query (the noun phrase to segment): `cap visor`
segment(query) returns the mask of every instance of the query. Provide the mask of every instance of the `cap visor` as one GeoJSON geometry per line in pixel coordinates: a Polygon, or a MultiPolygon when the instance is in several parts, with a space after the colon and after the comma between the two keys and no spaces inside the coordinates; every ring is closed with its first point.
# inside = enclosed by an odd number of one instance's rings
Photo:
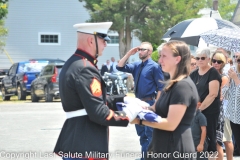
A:
{"type": "Polygon", "coordinates": [[[111,39],[107,36],[103,38],[105,41],[110,41],[111,39]]]}

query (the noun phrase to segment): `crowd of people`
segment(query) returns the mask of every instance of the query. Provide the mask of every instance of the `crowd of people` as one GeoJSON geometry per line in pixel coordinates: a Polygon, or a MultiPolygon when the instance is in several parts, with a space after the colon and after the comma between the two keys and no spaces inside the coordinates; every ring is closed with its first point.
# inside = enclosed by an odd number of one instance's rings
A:
{"type": "Polygon", "coordinates": [[[236,53],[233,58],[233,64],[230,64],[229,58],[230,53],[220,48],[211,54],[210,48],[200,49],[196,52],[196,56],[191,55],[189,47],[185,42],[179,41],[170,41],[163,44],[158,47],[159,57],[158,63],[153,61],[151,57],[153,50],[152,44],[148,42],[142,42],[140,46],[135,47],[130,50],[120,59],[118,63],[112,58],[112,64],[107,60],[105,70],[111,72],[120,71],[130,73],[134,79],[134,91],[136,98],[127,97],[126,95],[106,95],[106,86],[96,65],[98,56],[101,56],[106,45],[106,41],[110,40],[107,34],[108,30],[112,24],[111,22],[104,22],[102,23],[83,23],[74,25],[77,30],[78,38],[76,51],[66,62],[62,69],[59,79],[59,86],[63,109],[66,113],[66,119],[56,144],[54,151],[58,155],[62,156],[63,160],[106,160],[110,157],[108,153],[109,135],[108,126],[120,126],[125,127],[129,124],[135,124],[137,134],[140,138],[140,142],[142,153],[142,160],[180,159],[184,160],[205,159],[223,159],[223,144],[224,144],[228,160],[233,160],[233,148],[232,137],[233,135],[236,146],[240,146],[240,64],[240,54],[236,53]],[[158,117],[158,122],[154,122],[137,117],[142,110],[147,112],[156,114],[158,117]],[[129,57],[137,53],[142,61],[131,63],[127,63],[129,57]],[[120,111],[116,104],[120,103],[125,105],[120,111]]]}

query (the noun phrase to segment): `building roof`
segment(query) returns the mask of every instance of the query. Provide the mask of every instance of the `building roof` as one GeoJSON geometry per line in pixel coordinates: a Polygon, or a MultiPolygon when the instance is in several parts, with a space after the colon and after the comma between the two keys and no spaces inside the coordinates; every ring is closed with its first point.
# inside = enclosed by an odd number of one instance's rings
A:
{"type": "Polygon", "coordinates": [[[200,17],[214,17],[212,18],[222,19],[222,18],[218,10],[213,10],[209,8],[204,8],[200,10],[199,13],[199,14],[203,16],[200,17]]]}

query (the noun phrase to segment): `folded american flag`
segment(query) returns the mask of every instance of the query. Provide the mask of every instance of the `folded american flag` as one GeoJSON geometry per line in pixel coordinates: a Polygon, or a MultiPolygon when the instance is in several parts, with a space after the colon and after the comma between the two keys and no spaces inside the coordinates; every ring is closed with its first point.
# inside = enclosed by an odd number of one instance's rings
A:
{"type": "MultiPolygon", "coordinates": [[[[138,118],[142,120],[145,120],[151,122],[161,122],[161,117],[152,111],[144,109],[143,109],[138,113],[137,118],[138,118]]],[[[125,103],[119,102],[117,102],[116,105],[118,110],[120,111],[124,110],[121,108],[126,107],[127,107],[125,103]]]]}

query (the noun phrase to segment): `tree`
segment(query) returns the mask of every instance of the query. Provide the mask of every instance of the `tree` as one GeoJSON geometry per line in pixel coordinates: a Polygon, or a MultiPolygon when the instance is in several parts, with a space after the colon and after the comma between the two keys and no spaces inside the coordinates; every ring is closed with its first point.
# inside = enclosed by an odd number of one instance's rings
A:
{"type": "Polygon", "coordinates": [[[7,3],[8,1],[7,0],[3,1],[5,0],[0,0],[0,49],[2,49],[2,48],[5,44],[5,38],[7,34],[7,30],[4,26],[4,19],[6,16],[8,12],[7,7],[7,3]]]}
{"type": "Polygon", "coordinates": [[[149,10],[149,16],[144,18],[144,20],[145,24],[140,24],[143,26],[140,26],[141,30],[141,34],[136,34],[139,38],[142,41],[146,41],[151,40],[151,43],[155,44],[158,46],[162,42],[161,38],[163,35],[167,30],[175,25],[180,22],[187,19],[200,17],[201,16],[196,13],[198,13],[200,9],[204,7],[205,3],[204,1],[184,0],[169,0],[165,1],[161,0],[156,0],[149,4],[148,12],[149,10]]]}
{"type": "Polygon", "coordinates": [[[181,21],[190,18],[196,17],[199,10],[205,5],[206,1],[184,0],[120,0],[78,0],[81,2],[85,2],[85,8],[89,10],[91,18],[87,22],[95,22],[112,21],[113,23],[111,30],[118,32],[119,36],[119,46],[120,58],[124,56],[126,52],[130,49],[133,34],[138,37],[142,41],[149,41],[154,44],[159,45],[161,41],[161,37],[167,30],[169,28],[181,21]]]}

